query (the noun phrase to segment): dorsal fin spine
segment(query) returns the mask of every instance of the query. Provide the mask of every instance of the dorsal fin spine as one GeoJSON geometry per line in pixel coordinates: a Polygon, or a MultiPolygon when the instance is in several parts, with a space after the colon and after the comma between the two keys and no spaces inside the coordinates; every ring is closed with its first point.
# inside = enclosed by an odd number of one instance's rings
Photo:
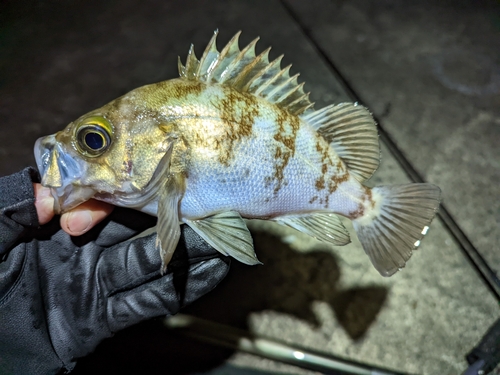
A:
{"type": "MultiPolygon", "coordinates": [[[[275,86],[267,95],[268,98],[272,98],[275,94],[281,90],[289,84],[293,82],[294,80],[297,81],[297,76],[298,78],[299,74],[297,74],[284,80],[280,83],[275,86]]],[[[298,85],[296,81],[295,83],[295,87],[293,88],[298,88],[298,85]]]]}
{"type": "Polygon", "coordinates": [[[248,84],[256,75],[252,76],[252,72],[260,65],[267,66],[269,63],[269,59],[268,57],[271,47],[269,47],[256,57],[253,62],[244,68],[234,79],[233,84],[235,87],[239,87],[242,91],[246,91],[245,88],[248,84]]]}
{"type": "Polygon", "coordinates": [[[185,66],[182,64],[180,56],[178,56],[178,70],[179,74],[181,77],[185,77],[185,66]]]}
{"type": "MultiPolygon", "coordinates": [[[[298,110],[295,114],[301,114],[309,110],[310,109],[312,109],[315,103],[313,102],[309,104],[304,106],[298,110]]],[[[307,99],[310,93],[307,93],[306,96],[307,99]]]]}
{"type": "Polygon", "coordinates": [[[231,62],[227,67],[226,70],[223,81],[225,83],[229,85],[233,86],[233,81],[236,76],[247,66],[241,63],[246,59],[255,59],[255,46],[259,38],[256,38],[239,53],[231,62]],[[240,68],[240,70],[237,69],[240,68]]]}
{"type": "Polygon", "coordinates": [[[231,87],[241,92],[246,92],[264,98],[268,101],[294,114],[303,113],[313,106],[309,99],[308,94],[304,94],[303,84],[299,84],[297,79],[298,75],[291,77],[289,73],[290,65],[281,70],[280,66],[283,55],[269,63],[269,48],[256,56],[255,47],[259,38],[255,39],[240,51],[238,44],[240,32],[233,36],[220,53],[216,46],[216,39],[219,31],[215,31],[200,60],[196,59],[193,46],[189,51],[185,66],[178,64],[179,73],[182,78],[204,82],[208,84],[215,83],[231,87]]]}
{"type": "Polygon", "coordinates": [[[208,58],[210,53],[216,54],[218,58],[219,54],[216,45],[216,41],[218,34],[218,30],[215,30],[213,35],[202,56],[200,60],[199,68],[197,74],[199,76],[204,76],[209,75],[214,68],[214,61],[213,59],[211,63],[208,58]],[[207,63],[210,65],[206,66],[206,64],[207,63]]]}
{"type": "Polygon", "coordinates": [[[287,105],[287,107],[292,114],[299,115],[303,114],[314,106],[314,102],[304,106],[303,102],[308,102],[309,100],[308,98],[310,94],[309,92],[304,94],[303,95],[293,102],[287,105]]]}
{"type": "Polygon", "coordinates": [[[280,97],[276,99],[276,102],[281,104],[286,105],[286,99],[290,97],[293,93],[301,89],[299,88],[301,87],[294,87],[294,88],[284,94],[280,97]]]}
{"type": "Polygon", "coordinates": [[[269,94],[269,98],[273,98],[277,103],[280,103],[288,97],[289,97],[295,92],[299,90],[303,87],[303,83],[299,84],[297,83],[299,74],[290,77],[290,78],[282,84],[279,86],[286,87],[288,84],[291,88],[287,91],[281,90],[283,91],[280,96],[275,98],[275,93],[271,93],[269,94]]]}
{"type": "Polygon", "coordinates": [[[191,44],[188,54],[188,57],[186,61],[185,72],[185,74],[186,78],[191,79],[196,79],[196,73],[198,70],[199,62],[196,57],[194,50],[194,46],[195,45],[191,44]]]}
{"type": "Polygon", "coordinates": [[[288,72],[292,65],[288,65],[272,78],[270,79],[264,84],[257,88],[254,93],[257,95],[260,95],[266,97],[268,96],[267,88],[271,91],[273,90],[277,82],[284,76],[288,76],[288,72]]]}
{"type": "Polygon", "coordinates": [[[304,94],[292,102],[288,104],[290,105],[288,106],[294,106],[301,102],[300,101],[309,96],[310,93],[304,93],[304,94]]]}
{"type": "Polygon", "coordinates": [[[281,61],[284,56],[285,55],[282,55],[277,58],[271,62],[251,79],[248,83],[244,89],[246,88],[246,91],[253,92],[255,93],[255,88],[261,86],[256,83],[262,81],[264,76],[271,70],[275,67],[280,65],[281,61]]]}
{"type": "Polygon", "coordinates": [[[219,83],[223,78],[224,73],[226,68],[237,55],[240,51],[238,46],[239,38],[241,31],[237,32],[220,53],[217,60],[217,64],[214,67],[211,73],[206,79],[211,80],[215,78],[217,72],[219,72],[219,79],[214,79],[219,83]]]}
{"type": "MultiPolygon", "coordinates": [[[[287,93],[283,95],[278,100],[277,98],[277,102],[282,104],[283,105],[288,106],[297,100],[291,100],[293,94],[298,91],[302,91],[303,93],[303,87],[304,83],[302,83],[297,86],[293,88],[287,93]]],[[[303,94],[300,98],[303,97],[307,97],[307,94],[303,94]]]]}

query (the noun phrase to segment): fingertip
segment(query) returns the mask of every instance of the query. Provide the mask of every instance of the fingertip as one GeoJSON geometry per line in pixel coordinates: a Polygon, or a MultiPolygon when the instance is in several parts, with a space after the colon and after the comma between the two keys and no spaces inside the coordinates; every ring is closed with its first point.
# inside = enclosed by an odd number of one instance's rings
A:
{"type": "Polygon", "coordinates": [[[114,206],[107,203],[94,200],[88,200],[69,212],[62,214],[60,222],[62,229],[72,236],[78,236],[87,232],[109,215],[113,210],[114,206]]]}

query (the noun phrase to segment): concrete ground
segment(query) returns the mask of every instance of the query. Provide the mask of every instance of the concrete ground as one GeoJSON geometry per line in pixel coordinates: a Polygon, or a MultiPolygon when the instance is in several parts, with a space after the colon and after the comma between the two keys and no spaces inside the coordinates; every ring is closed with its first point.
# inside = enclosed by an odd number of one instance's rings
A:
{"type": "MultiPolygon", "coordinates": [[[[125,0],[120,2],[75,1],[3,2],[0,6],[0,176],[34,164],[31,147],[37,137],[55,132],[79,116],[139,86],[176,77],[177,56],[185,57],[191,41],[200,54],[215,28],[220,30],[219,48],[237,31],[242,29],[241,46],[260,35],[259,51],[272,44],[272,57],[285,53],[284,64],[293,63],[292,72],[299,72],[318,109],[327,104],[349,100],[347,94],[328,64],[330,60],[379,120],[381,125],[424,179],[441,186],[448,211],[496,273],[500,272],[500,108],[500,4],[494,0],[426,1],[413,2],[353,0],[348,2],[323,0],[175,2],[125,0]]],[[[219,287],[184,312],[248,330],[258,336],[263,336],[342,358],[413,374],[458,374],[466,368],[465,355],[500,315],[497,299],[478,276],[440,220],[435,220],[424,242],[405,269],[389,279],[381,278],[371,265],[353,234],[353,243],[343,248],[324,245],[293,231],[264,222],[250,222],[258,255],[265,266],[249,267],[233,262],[232,271],[219,287]]],[[[305,372],[294,367],[186,339],[163,329],[160,321],[147,322],[115,335],[77,365],[76,374],[117,372],[150,374],[203,372],[227,362],[240,367],[283,373],[305,372]]],[[[411,181],[386,146],[382,147],[382,165],[370,183],[376,185],[411,181]]]]}

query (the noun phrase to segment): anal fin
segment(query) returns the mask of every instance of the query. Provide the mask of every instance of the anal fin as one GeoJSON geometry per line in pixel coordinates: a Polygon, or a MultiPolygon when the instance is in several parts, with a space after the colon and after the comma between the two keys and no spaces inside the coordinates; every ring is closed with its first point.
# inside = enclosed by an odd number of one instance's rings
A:
{"type": "Polygon", "coordinates": [[[182,219],[183,221],[193,229],[196,233],[217,250],[223,254],[231,256],[241,262],[249,265],[262,264],[257,258],[254,249],[252,237],[244,221],[238,213],[233,211],[227,211],[212,216],[197,220],[182,219]]]}
{"type": "Polygon", "coordinates": [[[334,245],[342,246],[350,243],[350,237],[348,232],[336,214],[330,213],[311,213],[313,214],[290,215],[278,217],[273,220],[279,223],[284,224],[299,231],[315,238],[321,241],[330,243],[334,245]]]}

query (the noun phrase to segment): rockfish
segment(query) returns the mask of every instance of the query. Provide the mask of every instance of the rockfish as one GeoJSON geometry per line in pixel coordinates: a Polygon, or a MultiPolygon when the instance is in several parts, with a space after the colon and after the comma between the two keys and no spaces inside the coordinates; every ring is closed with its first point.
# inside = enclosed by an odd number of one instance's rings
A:
{"type": "Polygon", "coordinates": [[[252,238],[243,218],[272,220],[334,245],[344,245],[350,242],[349,234],[339,219],[339,214],[350,219],[365,251],[380,274],[390,276],[403,267],[426,233],[439,205],[440,189],[432,184],[414,184],[368,188],[362,184],[378,169],[380,152],[376,124],[367,108],[353,103],[334,104],[316,111],[296,76],[289,76],[290,67],[280,68],[281,57],[269,63],[269,48],[256,56],[255,48],[258,38],[241,50],[238,46],[239,33],[219,52],[216,46],[216,31],[199,61],[191,45],[185,65],[179,61],[179,78],[140,87],[81,117],[56,134],[40,138],[35,144],[35,154],[43,185],[51,188],[56,212],[64,212],[91,198],[139,210],[158,217],[157,242],[165,270],[179,239],[181,223],[187,224],[217,250],[247,264],[259,263],[254,251],[252,238]]]}

